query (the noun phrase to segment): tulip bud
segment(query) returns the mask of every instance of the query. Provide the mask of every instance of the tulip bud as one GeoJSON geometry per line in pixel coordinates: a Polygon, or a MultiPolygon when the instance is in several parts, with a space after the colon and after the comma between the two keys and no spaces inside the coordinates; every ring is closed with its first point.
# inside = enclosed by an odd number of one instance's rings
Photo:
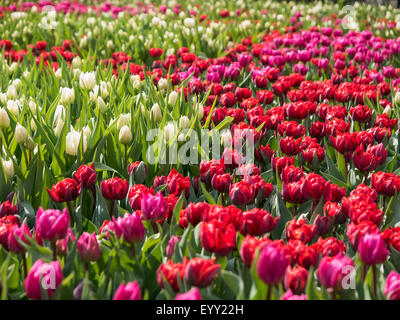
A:
{"type": "Polygon", "coordinates": [[[122,127],[119,133],[119,141],[123,144],[129,144],[132,140],[133,138],[132,133],[129,127],[125,125],[125,126],[122,127]]]}
{"type": "Polygon", "coordinates": [[[7,112],[4,108],[0,108],[0,129],[5,129],[9,127],[10,123],[10,119],[7,112]]]}
{"type": "Polygon", "coordinates": [[[133,171],[134,177],[134,179],[135,183],[140,184],[144,182],[147,176],[148,168],[146,164],[142,161],[138,161],[129,165],[128,170],[129,175],[131,175],[133,171]]]}
{"type": "Polygon", "coordinates": [[[14,176],[14,168],[13,161],[11,160],[5,161],[7,160],[2,160],[3,167],[7,176],[7,178],[12,179],[14,176]]]}
{"type": "Polygon", "coordinates": [[[174,106],[176,103],[178,97],[178,93],[176,91],[172,91],[169,95],[168,100],[168,104],[172,106],[174,106]]]}
{"type": "Polygon", "coordinates": [[[16,90],[15,86],[12,85],[8,87],[7,91],[6,95],[7,94],[8,99],[16,99],[18,95],[17,92],[17,88],[16,90]]]}
{"type": "MultiPolygon", "coordinates": [[[[66,137],[66,153],[72,156],[76,156],[78,152],[78,150],[80,143],[81,137],[81,133],[72,129],[73,130],[69,132],[66,137]]],[[[83,145],[83,152],[86,152],[87,146],[87,139],[86,135],[83,135],[82,143],[83,145]]]]}
{"type": "Polygon", "coordinates": [[[75,98],[75,96],[74,89],[72,88],[61,87],[60,90],[61,97],[60,98],[60,103],[63,104],[71,104],[74,102],[75,98]]]}
{"type": "Polygon", "coordinates": [[[161,78],[158,82],[158,88],[161,90],[166,90],[168,87],[168,80],[164,78],[161,78]]]}
{"type": "Polygon", "coordinates": [[[202,104],[198,104],[196,108],[199,120],[200,118],[201,120],[204,116],[204,109],[202,104]]]}
{"type": "Polygon", "coordinates": [[[14,134],[15,139],[18,144],[24,144],[28,139],[28,133],[26,129],[22,126],[19,124],[17,124],[15,131],[15,136],[14,134]]]}
{"type": "Polygon", "coordinates": [[[60,68],[59,67],[55,73],[55,76],[59,81],[62,77],[62,69],[60,68]]]}
{"type": "Polygon", "coordinates": [[[98,97],[97,100],[97,104],[98,108],[101,113],[105,113],[106,112],[108,108],[107,105],[101,97],[98,97]]]}
{"type": "Polygon", "coordinates": [[[152,119],[157,123],[161,122],[162,118],[162,115],[161,110],[158,103],[155,103],[152,107],[150,113],[152,119]]]}
{"type": "Polygon", "coordinates": [[[12,100],[8,100],[7,103],[7,108],[12,115],[17,118],[19,117],[19,111],[20,113],[19,106],[19,102],[12,100]]]}
{"type": "Polygon", "coordinates": [[[175,124],[171,122],[169,122],[164,128],[164,137],[167,142],[171,139],[172,139],[175,134],[175,124]]]}
{"type": "Polygon", "coordinates": [[[186,116],[181,116],[179,120],[179,127],[182,129],[188,129],[190,126],[190,121],[188,117],[186,116]]]}
{"type": "Polygon", "coordinates": [[[89,232],[84,232],[79,239],[77,243],[77,249],[82,260],[86,263],[90,262],[91,261],[96,261],[100,258],[100,254],[101,256],[99,245],[94,231],[92,234],[87,233],[89,232]]]}
{"type": "Polygon", "coordinates": [[[32,239],[32,235],[25,221],[24,223],[20,226],[22,227],[15,226],[11,231],[8,236],[8,247],[10,251],[17,253],[21,253],[25,251],[24,247],[21,246],[17,239],[29,245],[28,238],[32,239]]]}
{"type": "Polygon", "coordinates": [[[179,243],[181,237],[173,235],[168,242],[167,246],[166,247],[166,256],[170,259],[171,259],[175,251],[175,248],[178,243],[179,243]]]}
{"type": "Polygon", "coordinates": [[[330,229],[331,223],[331,219],[329,216],[325,216],[317,215],[316,219],[314,221],[313,225],[316,226],[316,232],[318,236],[322,236],[328,233],[330,229]]]}

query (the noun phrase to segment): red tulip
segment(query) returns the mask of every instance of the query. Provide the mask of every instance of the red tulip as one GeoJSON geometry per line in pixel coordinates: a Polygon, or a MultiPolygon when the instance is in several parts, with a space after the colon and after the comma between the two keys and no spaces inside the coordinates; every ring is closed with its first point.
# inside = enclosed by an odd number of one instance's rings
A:
{"type": "Polygon", "coordinates": [[[62,180],[55,185],[52,186],[51,190],[47,189],[49,195],[52,200],[56,202],[66,202],[73,201],[80,195],[81,189],[81,184],[80,184],[74,179],[68,178],[64,178],[66,179],[62,180]]]}
{"type": "Polygon", "coordinates": [[[304,292],[308,277],[308,271],[304,268],[300,266],[294,267],[288,266],[288,267],[285,274],[284,281],[284,285],[287,290],[291,289],[293,293],[299,294],[304,292]]]}
{"type": "Polygon", "coordinates": [[[204,288],[210,285],[216,276],[220,269],[220,265],[215,264],[215,258],[209,259],[198,257],[192,259],[186,264],[184,276],[185,279],[190,285],[195,286],[200,288],[204,288]]]}
{"type": "Polygon", "coordinates": [[[113,200],[121,200],[125,198],[128,192],[128,181],[117,177],[114,178],[101,181],[101,190],[102,194],[106,199],[113,200]]]}
{"type": "Polygon", "coordinates": [[[95,186],[97,179],[97,175],[95,170],[94,163],[91,164],[93,165],[81,165],[78,169],[73,175],[76,180],[80,183],[82,187],[87,189],[91,189],[95,186]]]}
{"type": "Polygon", "coordinates": [[[203,222],[200,228],[200,234],[199,234],[202,245],[207,251],[216,253],[219,256],[224,256],[231,251],[236,247],[236,232],[235,228],[233,224],[226,224],[220,221],[216,220],[212,220],[211,222],[203,222]]]}

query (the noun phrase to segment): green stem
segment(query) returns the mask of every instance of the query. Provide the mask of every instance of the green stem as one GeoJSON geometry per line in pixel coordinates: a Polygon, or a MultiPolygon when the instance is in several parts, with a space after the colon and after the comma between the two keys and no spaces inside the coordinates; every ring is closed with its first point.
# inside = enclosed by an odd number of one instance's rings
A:
{"type": "Polygon", "coordinates": [[[73,228],[75,223],[74,217],[72,209],[71,204],[70,202],[67,202],[67,206],[69,214],[70,220],[70,224],[71,228],[73,228]]]}
{"type": "Polygon", "coordinates": [[[266,300],[271,300],[272,290],[272,286],[270,283],[267,288],[267,293],[266,300]]]}

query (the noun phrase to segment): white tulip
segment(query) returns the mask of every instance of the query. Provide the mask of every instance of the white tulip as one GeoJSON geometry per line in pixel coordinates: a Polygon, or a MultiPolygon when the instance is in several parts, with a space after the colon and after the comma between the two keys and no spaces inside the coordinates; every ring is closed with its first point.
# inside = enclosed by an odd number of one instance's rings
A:
{"type": "Polygon", "coordinates": [[[26,142],[28,138],[28,133],[26,129],[22,125],[18,124],[17,123],[14,136],[15,140],[18,144],[22,144],[26,142]]]}
{"type": "Polygon", "coordinates": [[[3,159],[2,161],[3,167],[8,178],[11,179],[13,178],[14,174],[14,166],[12,160],[9,160],[7,161],[3,159]]]}
{"type": "Polygon", "coordinates": [[[169,141],[175,134],[175,124],[173,122],[169,122],[164,128],[164,135],[165,141],[169,141]]]}
{"type": "Polygon", "coordinates": [[[176,91],[172,91],[169,95],[168,100],[168,104],[174,106],[176,103],[178,97],[178,93],[176,91]]]}
{"type": "MultiPolygon", "coordinates": [[[[77,131],[73,129],[67,134],[66,139],[66,153],[72,156],[76,156],[78,152],[82,133],[77,131]]],[[[85,134],[83,134],[82,142],[83,144],[83,152],[86,152],[87,146],[87,138],[85,134]]]]}
{"type": "Polygon", "coordinates": [[[119,141],[123,144],[128,144],[132,141],[133,135],[132,137],[132,133],[129,127],[125,125],[120,129],[119,136],[119,141]]]}
{"type": "Polygon", "coordinates": [[[14,100],[8,100],[7,103],[7,108],[17,119],[19,116],[19,102],[14,100]]]}
{"type": "Polygon", "coordinates": [[[0,129],[4,129],[9,127],[10,125],[10,119],[7,112],[4,108],[0,108],[0,129]]]}
{"type": "Polygon", "coordinates": [[[190,126],[190,121],[188,117],[186,116],[181,116],[179,120],[179,127],[182,129],[188,129],[190,126]]]}
{"type": "Polygon", "coordinates": [[[8,99],[16,99],[18,95],[17,92],[17,88],[16,90],[15,86],[12,85],[8,87],[6,95],[7,95],[8,99]]]}
{"type": "Polygon", "coordinates": [[[152,106],[151,110],[150,115],[154,122],[155,121],[157,123],[161,121],[162,119],[162,115],[161,110],[158,103],[156,103],[152,106]]]}
{"type": "Polygon", "coordinates": [[[95,72],[84,72],[79,75],[79,84],[82,89],[91,90],[95,87],[96,83],[96,76],[95,72]]]}
{"type": "Polygon", "coordinates": [[[61,95],[60,99],[60,103],[63,104],[70,104],[74,102],[75,98],[74,88],[61,87],[60,90],[61,95]]]}

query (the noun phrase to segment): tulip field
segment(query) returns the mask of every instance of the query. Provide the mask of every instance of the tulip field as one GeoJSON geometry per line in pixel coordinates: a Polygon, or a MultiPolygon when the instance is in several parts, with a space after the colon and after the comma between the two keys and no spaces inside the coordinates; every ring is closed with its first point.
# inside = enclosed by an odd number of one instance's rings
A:
{"type": "Polygon", "coordinates": [[[400,9],[361,1],[348,5],[344,2],[190,0],[184,1],[40,1],[2,1],[0,8],[0,296],[2,300],[388,300],[400,300],[400,50],[400,9]]]}

